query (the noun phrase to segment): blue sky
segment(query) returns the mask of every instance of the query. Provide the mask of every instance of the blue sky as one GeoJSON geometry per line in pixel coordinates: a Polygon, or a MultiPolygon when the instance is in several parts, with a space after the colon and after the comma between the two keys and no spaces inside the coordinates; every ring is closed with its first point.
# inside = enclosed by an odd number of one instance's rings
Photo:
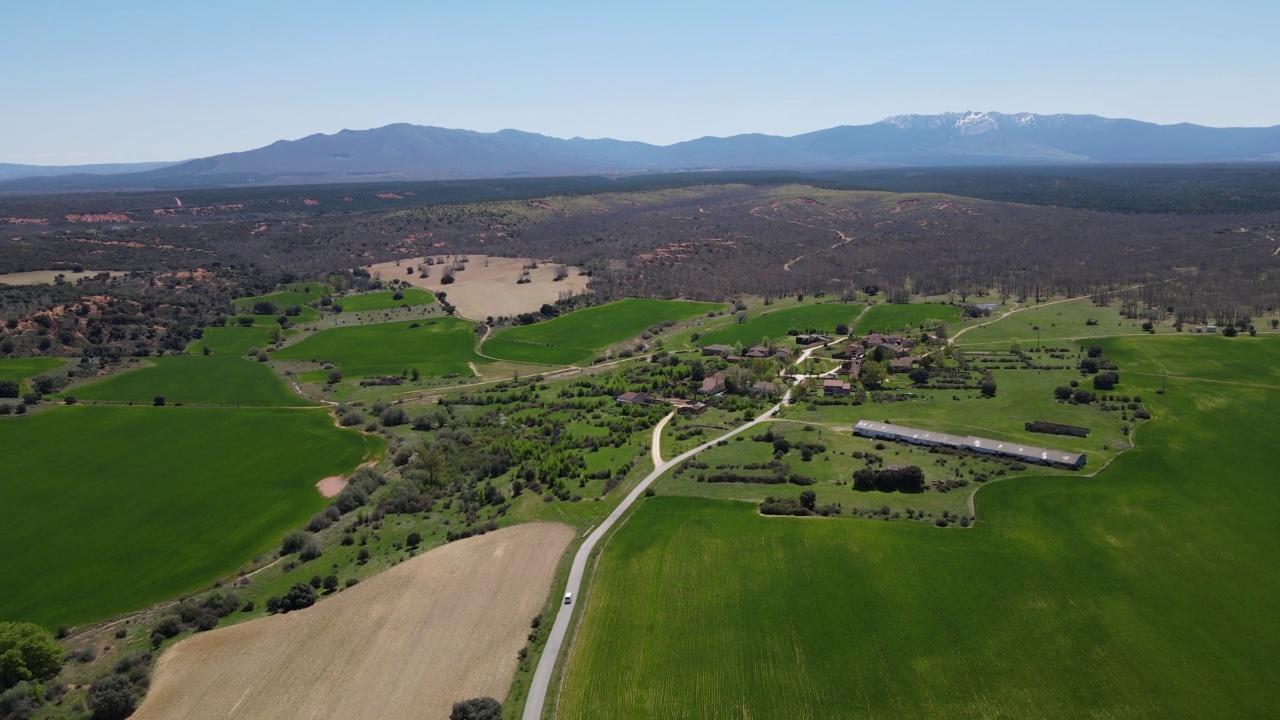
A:
{"type": "Polygon", "coordinates": [[[837,125],[871,123],[892,114],[974,110],[1087,113],[1154,121],[1243,126],[1280,124],[1280,3],[1220,2],[823,2],[494,2],[241,2],[2,0],[0,18],[0,162],[55,164],[181,159],[257,147],[281,139],[403,122],[487,131],[515,128],[561,137],[612,137],[664,144],[702,136],[755,132],[789,135],[837,125]]]}

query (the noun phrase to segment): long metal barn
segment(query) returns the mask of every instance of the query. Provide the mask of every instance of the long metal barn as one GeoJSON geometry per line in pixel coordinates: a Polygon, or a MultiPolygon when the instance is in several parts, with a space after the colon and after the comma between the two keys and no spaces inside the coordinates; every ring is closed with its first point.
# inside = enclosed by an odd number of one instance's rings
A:
{"type": "Polygon", "coordinates": [[[1012,458],[1027,462],[1071,469],[1080,469],[1086,464],[1086,455],[1082,453],[1073,453],[971,436],[961,436],[912,428],[889,423],[860,420],[854,425],[853,434],[864,437],[888,439],[926,446],[946,446],[975,452],[1012,458]]]}

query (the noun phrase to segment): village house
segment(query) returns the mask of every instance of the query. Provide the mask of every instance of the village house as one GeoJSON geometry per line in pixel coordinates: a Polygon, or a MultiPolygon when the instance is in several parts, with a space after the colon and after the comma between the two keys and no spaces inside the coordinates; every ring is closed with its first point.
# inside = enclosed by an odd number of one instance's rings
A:
{"type": "Polygon", "coordinates": [[[764,396],[773,397],[783,394],[783,386],[777,383],[765,381],[755,382],[751,389],[751,394],[759,396],[764,396]]]}
{"type": "Polygon", "coordinates": [[[893,359],[889,364],[889,371],[893,373],[901,373],[908,372],[916,365],[918,358],[907,356],[893,359]]]}
{"type": "Polygon", "coordinates": [[[715,395],[724,392],[726,387],[725,382],[725,377],[723,373],[718,372],[705,378],[697,392],[703,395],[715,395]]]}
{"type": "Polygon", "coordinates": [[[796,343],[800,345],[823,344],[831,342],[833,338],[825,335],[817,334],[801,334],[796,336],[796,343]]]}
{"type": "Polygon", "coordinates": [[[837,379],[829,378],[824,380],[823,385],[823,392],[824,396],[846,396],[850,394],[852,387],[850,383],[837,379]]]}
{"type": "Polygon", "coordinates": [[[746,350],[745,357],[749,359],[762,359],[768,357],[770,353],[767,347],[761,346],[754,346],[746,350]]]}
{"type": "Polygon", "coordinates": [[[733,348],[729,346],[721,344],[713,344],[702,347],[701,354],[705,356],[719,356],[724,357],[733,354],[733,348]]]}
{"type": "Polygon", "coordinates": [[[634,404],[636,405],[648,403],[650,397],[644,392],[627,392],[616,396],[616,403],[620,405],[625,404],[634,404]]]}

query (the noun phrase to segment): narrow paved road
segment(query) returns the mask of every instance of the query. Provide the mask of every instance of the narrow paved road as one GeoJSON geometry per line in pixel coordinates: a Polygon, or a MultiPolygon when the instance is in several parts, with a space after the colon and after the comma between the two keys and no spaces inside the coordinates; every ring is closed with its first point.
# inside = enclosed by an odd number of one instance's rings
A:
{"type": "MultiPolygon", "coordinates": [[[[696,447],[666,462],[661,463],[634,488],[604,521],[591,533],[580,547],[573,560],[565,591],[573,595],[573,604],[560,606],[546,644],[535,671],[522,716],[523,720],[541,720],[554,668],[560,656],[575,605],[580,601],[580,591],[587,563],[596,545],[650,485],[669,469],[723,440],[739,434],[768,419],[788,401],[791,393],[789,388],[780,402],[754,419],[714,439],[696,447]]],[[[660,461],[659,442],[661,430],[674,413],[666,416],[654,430],[652,450],[655,463],[660,461]]]]}
{"type": "Polygon", "coordinates": [[[653,464],[655,468],[662,467],[664,464],[661,453],[660,441],[662,431],[670,420],[676,415],[676,411],[672,411],[661,420],[655,427],[652,432],[651,447],[651,456],[653,464]]]}

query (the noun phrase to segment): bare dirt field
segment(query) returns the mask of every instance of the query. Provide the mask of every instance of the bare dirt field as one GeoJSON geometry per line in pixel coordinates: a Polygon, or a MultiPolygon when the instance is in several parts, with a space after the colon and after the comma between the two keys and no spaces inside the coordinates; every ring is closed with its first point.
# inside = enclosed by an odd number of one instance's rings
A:
{"type": "Polygon", "coordinates": [[[477,696],[505,697],[512,679],[519,649],[525,645],[531,619],[543,608],[558,561],[575,533],[563,524],[537,523],[509,528],[443,546],[401,564],[311,608],[203,633],[178,643],[160,658],[150,693],[133,717],[138,720],[236,720],[266,718],[446,718],[454,702],[477,696]]]}
{"type": "Polygon", "coordinates": [[[317,489],[323,497],[330,498],[336,497],[347,485],[346,477],[341,475],[325,477],[316,484],[317,489]]]}
{"type": "Polygon", "coordinates": [[[125,272],[113,271],[88,270],[78,273],[68,270],[44,270],[42,271],[32,271],[0,275],[0,284],[9,285],[53,284],[58,275],[64,275],[64,279],[68,282],[74,282],[79,279],[87,277],[92,277],[102,272],[110,272],[112,277],[123,276],[125,272]]]}
{"type": "MultiPolygon", "coordinates": [[[[455,282],[444,286],[439,282],[447,265],[423,266],[424,257],[372,265],[367,268],[371,274],[384,280],[399,279],[434,292],[445,291],[449,302],[457,307],[458,314],[469,319],[482,320],[537,311],[544,303],[554,303],[563,291],[582,292],[590,278],[578,274],[577,268],[569,268],[568,276],[559,281],[554,281],[557,265],[539,263],[539,267],[529,271],[531,283],[516,284],[529,259],[469,255],[465,270],[455,273],[455,282]],[[429,278],[418,277],[421,266],[429,270],[429,278]],[[412,274],[408,273],[410,266],[415,270],[412,274]]],[[[437,256],[437,260],[447,260],[453,256],[437,256]]]]}

